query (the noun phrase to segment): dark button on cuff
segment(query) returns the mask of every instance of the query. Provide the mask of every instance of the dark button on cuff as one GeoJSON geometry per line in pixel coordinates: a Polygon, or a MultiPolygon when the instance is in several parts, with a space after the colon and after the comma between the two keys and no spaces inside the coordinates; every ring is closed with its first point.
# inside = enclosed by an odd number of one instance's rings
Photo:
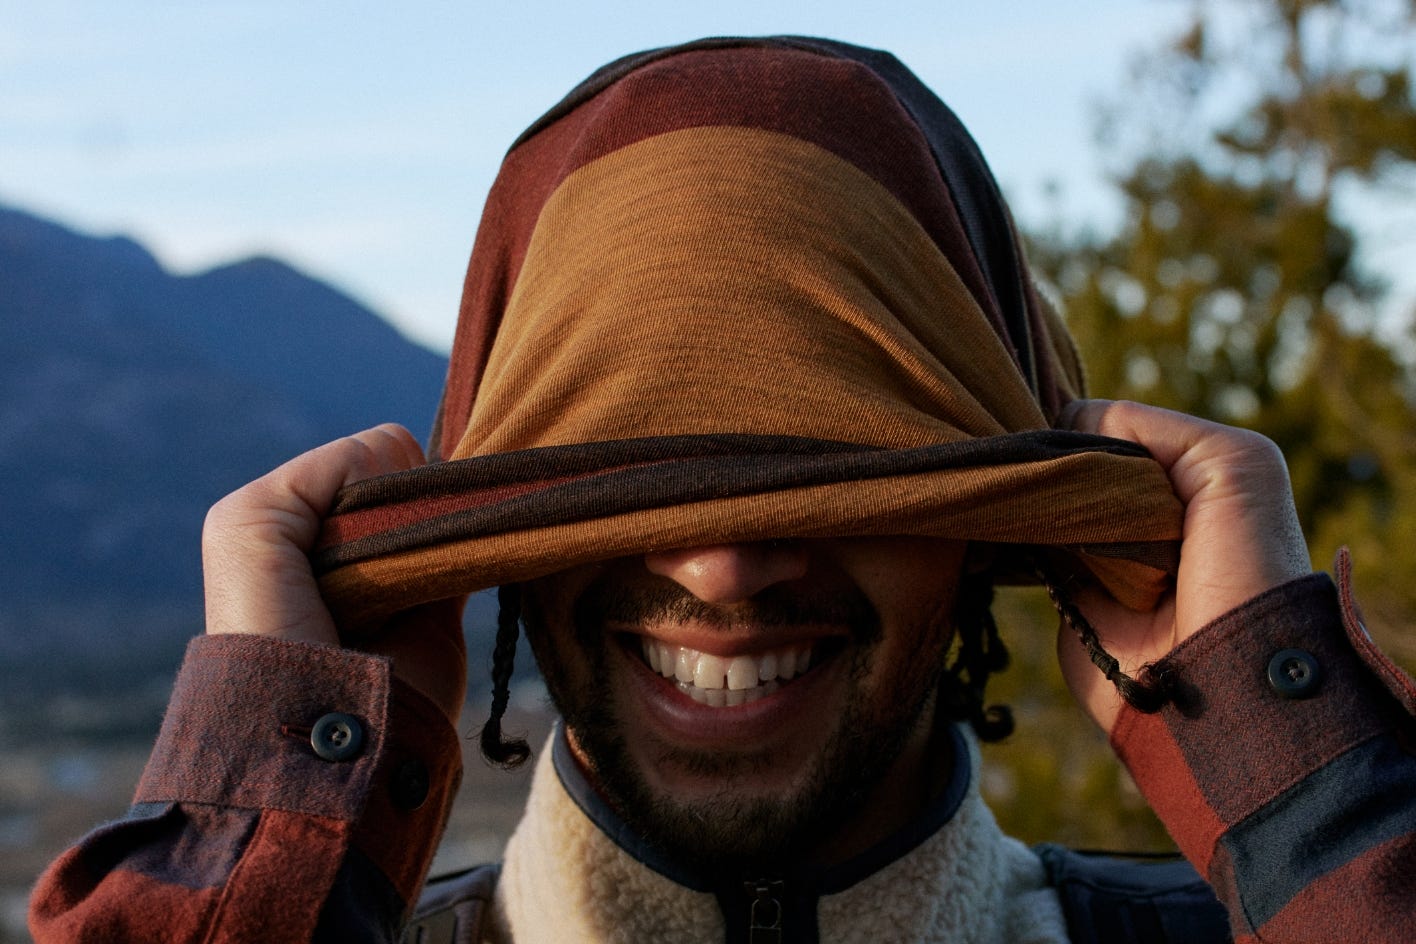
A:
{"type": "Polygon", "coordinates": [[[1271,687],[1284,698],[1299,699],[1310,697],[1316,694],[1321,681],[1321,668],[1316,658],[1310,653],[1301,649],[1284,649],[1273,655],[1268,664],[1267,675],[1271,687]]]}
{"type": "Polygon", "coordinates": [[[357,756],[362,750],[365,734],[363,724],[356,718],[346,713],[332,712],[318,719],[311,730],[310,741],[317,755],[328,761],[337,762],[349,760],[357,756]]]}
{"type": "Polygon", "coordinates": [[[416,810],[425,802],[430,791],[430,775],[427,767],[421,760],[411,759],[403,762],[396,768],[391,785],[392,799],[397,808],[408,811],[416,810]]]}

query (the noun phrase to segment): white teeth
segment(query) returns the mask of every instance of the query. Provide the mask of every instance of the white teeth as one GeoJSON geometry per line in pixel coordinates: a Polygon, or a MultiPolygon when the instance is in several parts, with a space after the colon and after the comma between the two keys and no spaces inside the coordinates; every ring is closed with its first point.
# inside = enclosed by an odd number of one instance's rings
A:
{"type": "Polygon", "coordinates": [[[765,652],[724,657],[680,646],[673,646],[646,636],[640,639],[645,660],[653,670],[664,677],[677,680],[679,688],[700,703],[716,707],[730,707],[750,702],[773,692],[783,683],[805,672],[811,661],[811,647],[786,647],[765,652]]]}
{"type": "Polygon", "coordinates": [[[698,703],[715,707],[734,707],[741,704],[747,704],[776,692],[780,686],[778,681],[772,680],[750,689],[742,690],[702,689],[690,684],[678,683],[679,690],[698,703]]]}
{"type": "Polygon", "coordinates": [[[727,660],[717,656],[705,653],[699,653],[693,677],[693,682],[696,687],[712,690],[723,690],[728,667],[727,660]]]}
{"type": "Polygon", "coordinates": [[[751,656],[740,655],[733,658],[729,664],[726,672],[727,688],[735,691],[748,689],[756,686],[759,680],[759,668],[757,662],[751,656]]]}

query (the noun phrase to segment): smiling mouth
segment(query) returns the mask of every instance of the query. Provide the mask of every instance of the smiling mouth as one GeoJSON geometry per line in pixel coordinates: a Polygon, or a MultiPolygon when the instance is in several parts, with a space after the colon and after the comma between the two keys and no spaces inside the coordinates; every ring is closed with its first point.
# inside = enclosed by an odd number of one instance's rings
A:
{"type": "Polygon", "coordinates": [[[737,707],[769,696],[829,658],[839,646],[828,640],[807,644],[799,644],[748,654],[720,656],[683,646],[673,645],[642,635],[639,648],[643,661],[655,672],[674,683],[680,691],[698,703],[712,707],[737,707]]]}

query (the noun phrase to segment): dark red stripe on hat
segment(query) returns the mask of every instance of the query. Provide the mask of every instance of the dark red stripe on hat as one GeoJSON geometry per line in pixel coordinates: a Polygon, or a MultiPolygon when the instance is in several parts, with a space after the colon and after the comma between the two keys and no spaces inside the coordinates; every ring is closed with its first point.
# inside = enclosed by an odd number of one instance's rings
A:
{"type": "Polygon", "coordinates": [[[527,494],[553,490],[596,475],[613,475],[633,468],[642,470],[657,464],[651,462],[635,466],[608,467],[579,475],[569,475],[482,489],[455,492],[351,511],[329,518],[320,536],[317,551],[397,530],[423,520],[432,520],[471,509],[507,502],[527,494]]]}
{"type": "Polygon", "coordinates": [[[1047,461],[1089,453],[1145,457],[1145,451],[1133,443],[1080,433],[1043,430],[897,450],[788,437],[755,436],[665,437],[536,449],[431,465],[363,482],[358,492],[350,490],[330,517],[313,560],[317,574],[362,560],[444,542],[589,519],[654,508],[808,486],[938,471],[1047,461]],[[376,519],[358,515],[361,503],[378,501],[376,519]],[[569,464],[601,470],[572,476],[562,474],[569,464]],[[340,521],[350,515],[358,522],[345,530],[340,521]],[[372,532],[370,523],[386,526],[384,531],[372,532]]]}
{"type": "Polygon", "coordinates": [[[543,483],[557,477],[575,477],[616,467],[711,456],[736,456],[769,453],[787,455],[817,455],[865,451],[876,447],[804,437],[737,434],[663,436],[547,446],[438,463],[364,480],[341,489],[329,514],[335,516],[391,502],[410,501],[519,483],[543,483]]]}

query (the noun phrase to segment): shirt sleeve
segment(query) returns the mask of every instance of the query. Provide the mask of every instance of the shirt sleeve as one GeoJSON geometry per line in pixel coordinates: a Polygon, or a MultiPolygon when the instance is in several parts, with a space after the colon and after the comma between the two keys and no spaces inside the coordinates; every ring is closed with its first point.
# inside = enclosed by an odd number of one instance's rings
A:
{"type": "Polygon", "coordinates": [[[1350,594],[1349,562],[1340,554],[1337,586],[1325,573],[1306,576],[1260,595],[1201,630],[1154,667],[1176,701],[1153,716],[1126,707],[1112,734],[1112,744],[1184,853],[1226,903],[1237,942],[1406,942],[1416,924],[1416,746],[1413,740],[1416,684],[1373,646],[1350,594]]]}
{"type": "Polygon", "coordinates": [[[192,640],[153,752],[128,815],[91,833],[55,861],[40,879],[31,898],[30,925],[36,944],[56,942],[393,941],[430,864],[461,775],[458,734],[437,706],[393,676],[389,660],[335,647],[240,635],[209,635],[192,640]]]}

